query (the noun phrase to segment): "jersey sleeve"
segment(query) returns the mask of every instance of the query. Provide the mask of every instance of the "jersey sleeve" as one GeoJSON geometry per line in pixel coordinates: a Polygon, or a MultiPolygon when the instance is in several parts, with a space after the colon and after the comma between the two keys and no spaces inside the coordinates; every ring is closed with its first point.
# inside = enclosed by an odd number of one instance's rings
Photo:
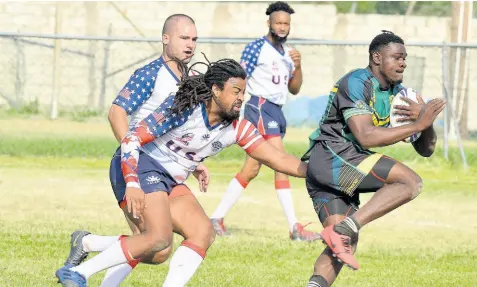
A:
{"type": "Polygon", "coordinates": [[[255,126],[247,120],[243,119],[234,123],[236,134],[236,142],[240,147],[244,149],[246,153],[250,153],[262,143],[265,141],[258,131],[255,126]]]}
{"type": "Polygon", "coordinates": [[[372,91],[373,87],[370,83],[366,83],[363,79],[355,77],[350,77],[342,81],[339,86],[334,88],[334,89],[337,94],[337,103],[339,111],[342,115],[345,121],[346,121],[353,116],[357,115],[368,114],[373,114],[373,110],[371,108],[368,104],[369,99],[371,99],[372,91]]]}
{"type": "Polygon", "coordinates": [[[264,43],[264,39],[260,39],[248,44],[243,51],[241,57],[240,61],[241,65],[247,73],[247,77],[250,77],[257,66],[261,50],[264,43]]]}
{"type": "Polygon", "coordinates": [[[153,92],[157,75],[158,69],[162,66],[158,65],[153,65],[151,64],[135,71],[123,88],[119,93],[113,103],[121,107],[130,115],[135,112],[138,108],[140,106],[150,97],[153,92]]]}
{"type": "Polygon", "coordinates": [[[152,113],[130,130],[121,141],[121,165],[124,178],[127,186],[136,187],[140,188],[137,171],[140,147],[167,133],[171,130],[184,124],[188,119],[194,108],[188,108],[181,114],[170,113],[168,110],[171,108],[174,103],[174,95],[171,95],[152,113]]]}

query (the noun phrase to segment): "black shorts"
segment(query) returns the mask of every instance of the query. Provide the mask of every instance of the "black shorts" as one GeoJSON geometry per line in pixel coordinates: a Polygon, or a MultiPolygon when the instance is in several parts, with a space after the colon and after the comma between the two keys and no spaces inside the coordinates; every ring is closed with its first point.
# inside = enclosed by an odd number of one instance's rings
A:
{"type": "Polygon", "coordinates": [[[388,177],[389,172],[396,162],[391,158],[366,150],[361,149],[357,146],[350,142],[322,142],[316,143],[311,152],[307,170],[306,183],[307,189],[312,200],[315,210],[319,216],[322,222],[324,213],[328,215],[336,214],[350,215],[360,207],[359,193],[374,192],[384,186],[388,177]],[[339,199],[339,204],[334,203],[335,209],[333,214],[322,211],[323,207],[335,199],[339,199]]]}

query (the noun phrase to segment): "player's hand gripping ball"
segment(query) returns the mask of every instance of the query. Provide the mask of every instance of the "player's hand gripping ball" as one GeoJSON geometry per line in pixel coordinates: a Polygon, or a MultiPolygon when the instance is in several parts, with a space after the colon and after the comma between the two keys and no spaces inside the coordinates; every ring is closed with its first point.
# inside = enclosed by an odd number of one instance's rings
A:
{"type": "MultiPolygon", "coordinates": [[[[390,118],[390,127],[397,127],[413,123],[417,118],[421,109],[424,105],[424,102],[417,93],[416,91],[410,88],[403,89],[396,95],[391,103],[390,118]]],[[[405,139],[404,142],[410,143],[411,142],[415,142],[422,134],[419,132],[405,139]]]]}

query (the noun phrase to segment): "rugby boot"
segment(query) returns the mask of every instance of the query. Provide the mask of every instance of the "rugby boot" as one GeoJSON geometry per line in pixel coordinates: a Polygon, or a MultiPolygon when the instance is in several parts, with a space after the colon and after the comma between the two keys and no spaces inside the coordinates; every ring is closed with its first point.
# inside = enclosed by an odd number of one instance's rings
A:
{"type": "Polygon", "coordinates": [[[359,270],[359,265],[356,259],[354,258],[352,249],[351,238],[348,236],[340,234],[334,231],[334,226],[336,225],[332,225],[325,228],[321,233],[322,239],[326,245],[330,248],[332,252],[334,257],[337,257],[337,260],[342,263],[354,270],[359,270]]]}
{"type": "Polygon", "coordinates": [[[290,232],[290,239],[296,241],[304,241],[311,242],[316,240],[321,239],[320,233],[317,233],[306,230],[305,227],[309,225],[310,223],[303,225],[299,223],[294,223],[296,224],[293,226],[293,230],[294,231],[290,232]]]}

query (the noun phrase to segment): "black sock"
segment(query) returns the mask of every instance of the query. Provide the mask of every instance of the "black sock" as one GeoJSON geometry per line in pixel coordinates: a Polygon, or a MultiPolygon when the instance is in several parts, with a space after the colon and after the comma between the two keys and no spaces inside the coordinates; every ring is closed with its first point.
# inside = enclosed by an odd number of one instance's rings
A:
{"type": "Polygon", "coordinates": [[[357,237],[358,233],[361,226],[354,218],[350,217],[346,217],[343,221],[338,224],[335,225],[334,230],[336,232],[340,234],[345,235],[353,239],[354,241],[357,237]]]}
{"type": "Polygon", "coordinates": [[[307,287],[328,287],[330,286],[326,280],[325,278],[320,275],[312,275],[310,279],[308,285],[307,283],[307,287]]]}

